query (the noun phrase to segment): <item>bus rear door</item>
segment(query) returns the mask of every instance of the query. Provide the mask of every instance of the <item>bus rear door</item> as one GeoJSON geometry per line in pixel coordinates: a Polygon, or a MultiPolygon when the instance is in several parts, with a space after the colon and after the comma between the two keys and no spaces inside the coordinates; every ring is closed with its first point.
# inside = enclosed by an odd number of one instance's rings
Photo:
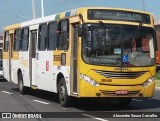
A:
{"type": "Polygon", "coordinates": [[[13,32],[15,31],[11,30],[9,32],[9,81],[13,81],[12,78],[13,77],[12,72],[13,71],[12,69],[12,65],[13,51],[13,43],[14,37],[13,32]]]}
{"type": "Polygon", "coordinates": [[[36,72],[36,66],[37,66],[36,62],[37,54],[36,55],[37,47],[36,49],[37,45],[37,33],[38,25],[33,25],[35,26],[30,26],[30,46],[29,50],[30,52],[30,56],[28,57],[30,57],[29,61],[30,59],[29,64],[29,68],[30,72],[29,70],[30,74],[30,86],[33,88],[37,88],[36,75],[37,75],[36,72]]]}

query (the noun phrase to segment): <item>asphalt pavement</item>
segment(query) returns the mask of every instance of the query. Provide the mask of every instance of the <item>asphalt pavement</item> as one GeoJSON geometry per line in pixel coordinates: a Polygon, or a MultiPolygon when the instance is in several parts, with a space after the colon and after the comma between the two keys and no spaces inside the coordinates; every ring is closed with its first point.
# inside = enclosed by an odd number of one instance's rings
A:
{"type": "MultiPolygon", "coordinates": [[[[149,99],[140,98],[136,99],[133,99],[133,100],[129,106],[121,106],[115,101],[117,100],[109,99],[104,99],[106,100],[98,99],[100,100],[92,99],[79,99],[73,98],[72,101],[72,105],[68,107],[64,108],[60,106],[58,99],[58,95],[50,92],[39,90],[27,90],[29,91],[25,95],[21,95],[18,90],[18,85],[8,82],[7,83],[4,79],[0,79],[0,109],[1,115],[0,117],[2,117],[2,112],[3,114],[7,113],[12,114],[12,119],[9,119],[3,116],[3,118],[0,118],[0,121],[24,121],[28,120],[35,121],[86,121],[126,121],[130,120],[143,121],[141,120],[148,121],[159,121],[159,118],[154,118],[157,116],[155,115],[160,115],[160,88],[156,88],[155,90],[154,97],[149,99]],[[39,115],[37,114],[37,118],[35,119],[31,116],[30,119],[27,119],[22,116],[30,116],[30,112],[31,113],[35,113],[39,113],[39,115]],[[149,117],[144,118],[143,116],[147,115],[148,116],[147,114],[153,114],[153,118],[147,118],[149,117]],[[13,115],[16,112],[21,114],[19,118],[17,118],[18,114],[13,115]],[[120,116],[128,116],[126,115],[131,116],[130,118],[122,117],[120,116]],[[133,117],[137,117],[138,118],[133,118],[133,117]],[[115,116],[113,119],[113,115],[115,116]],[[38,117],[39,116],[43,116],[42,117],[38,117]],[[43,118],[45,116],[47,118],[43,118]],[[27,114],[24,113],[29,113],[27,114]],[[140,117],[137,116],[142,116],[140,117]]],[[[31,114],[31,115],[36,116],[35,115],[31,114]]]]}

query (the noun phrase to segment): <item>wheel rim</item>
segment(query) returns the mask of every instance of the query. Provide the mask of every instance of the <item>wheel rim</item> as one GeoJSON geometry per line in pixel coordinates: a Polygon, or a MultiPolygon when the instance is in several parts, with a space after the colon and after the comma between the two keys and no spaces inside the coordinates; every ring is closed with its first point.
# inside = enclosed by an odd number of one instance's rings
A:
{"type": "Polygon", "coordinates": [[[61,101],[64,101],[65,97],[65,87],[64,86],[60,86],[59,92],[59,96],[61,101]]]}

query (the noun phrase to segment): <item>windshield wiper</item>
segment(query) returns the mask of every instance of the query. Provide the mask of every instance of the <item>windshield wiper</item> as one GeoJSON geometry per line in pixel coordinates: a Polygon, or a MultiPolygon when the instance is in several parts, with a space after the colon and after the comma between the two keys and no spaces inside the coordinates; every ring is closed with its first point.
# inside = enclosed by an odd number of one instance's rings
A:
{"type": "Polygon", "coordinates": [[[131,51],[133,47],[139,36],[143,26],[143,23],[139,23],[139,25],[136,33],[133,39],[132,46],[131,47],[131,51]]]}

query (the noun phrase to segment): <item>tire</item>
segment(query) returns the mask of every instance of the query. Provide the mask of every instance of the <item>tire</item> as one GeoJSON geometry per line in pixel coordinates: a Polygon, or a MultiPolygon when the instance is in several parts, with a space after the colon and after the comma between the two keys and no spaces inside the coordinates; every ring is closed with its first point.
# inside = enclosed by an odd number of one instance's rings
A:
{"type": "Polygon", "coordinates": [[[24,95],[26,91],[26,89],[23,82],[23,77],[21,71],[18,76],[18,82],[20,94],[24,95]]]}
{"type": "Polygon", "coordinates": [[[119,98],[118,100],[119,104],[123,106],[128,105],[131,103],[132,99],[133,98],[119,98]]]}
{"type": "Polygon", "coordinates": [[[59,100],[62,107],[66,107],[69,106],[70,102],[70,97],[68,95],[66,85],[64,78],[61,78],[59,83],[58,86],[58,90],[59,100]]]}

